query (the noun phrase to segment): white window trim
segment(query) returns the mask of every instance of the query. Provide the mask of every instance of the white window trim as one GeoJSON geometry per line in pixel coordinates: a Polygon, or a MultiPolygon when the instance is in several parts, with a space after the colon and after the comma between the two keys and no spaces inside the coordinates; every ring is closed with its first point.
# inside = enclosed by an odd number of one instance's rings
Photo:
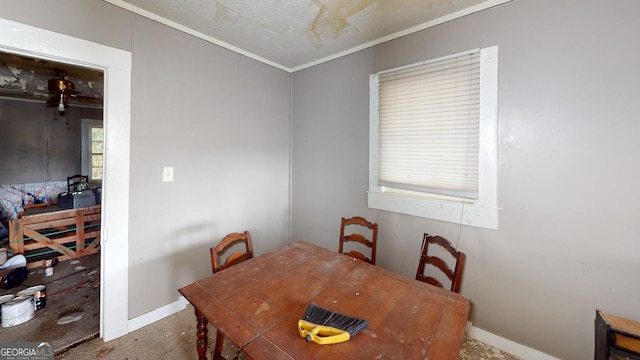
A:
{"type": "Polygon", "coordinates": [[[498,46],[487,48],[481,49],[480,120],[479,199],[473,200],[451,197],[436,196],[432,194],[404,191],[386,188],[378,185],[378,84],[377,73],[370,76],[370,130],[368,207],[370,208],[478,227],[492,229],[498,229],[497,184],[497,110],[498,78],[498,46]]]}
{"type": "MultiPolygon", "coordinates": [[[[89,182],[93,185],[101,185],[103,179],[96,180],[92,178],[91,154],[92,146],[91,129],[98,127],[103,128],[103,121],[94,119],[86,119],[82,118],[81,121],[81,164],[82,174],[89,176],[89,182]]],[[[103,151],[103,157],[104,155],[104,149],[103,151]]]]}

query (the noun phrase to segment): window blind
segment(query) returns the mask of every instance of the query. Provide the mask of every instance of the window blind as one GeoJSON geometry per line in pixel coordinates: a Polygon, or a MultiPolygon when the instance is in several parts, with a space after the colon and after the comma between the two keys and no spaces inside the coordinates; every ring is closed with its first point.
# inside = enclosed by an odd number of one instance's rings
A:
{"type": "Polygon", "coordinates": [[[479,159],[479,111],[480,89],[480,51],[439,60],[401,68],[379,74],[378,130],[379,156],[379,185],[396,188],[474,199],[478,197],[479,159]]]}

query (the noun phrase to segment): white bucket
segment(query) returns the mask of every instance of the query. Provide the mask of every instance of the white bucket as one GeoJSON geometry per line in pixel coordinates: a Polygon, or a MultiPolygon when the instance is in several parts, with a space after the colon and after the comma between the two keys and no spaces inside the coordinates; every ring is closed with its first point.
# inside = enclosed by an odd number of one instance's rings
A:
{"type": "Polygon", "coordinates": [[[11,294],[6,294],[8,295],[4,295],[0,296],[0,305],[15,298],[15,296],[11,294]]]}
{"type": "Polygon", "coordinates": [[[15,296],[11,294],[6,294],[8,295],[4,295],[0,296],[0,322],[2,317],[1,315],[2,311],[1,312],[2,307],[2,303],[3,304],[15,298],[15,296]]]}
{"type": "Polygon", "coordinates": [[[3,304],[2,305],[2,326],[3,328],[15,326],[25,322],[33,318],[34,312],[33,297],[16,297],[11,300],[3,304]]]}
{"type": "Polygon", "coordinates": [[[44,285],[39,285],[30,287],[18,292],[17,295],[19,297],[33,297],[33,302],[35,312],[36,311],[40,310],[46,306],[46,291],[44,285]]]}

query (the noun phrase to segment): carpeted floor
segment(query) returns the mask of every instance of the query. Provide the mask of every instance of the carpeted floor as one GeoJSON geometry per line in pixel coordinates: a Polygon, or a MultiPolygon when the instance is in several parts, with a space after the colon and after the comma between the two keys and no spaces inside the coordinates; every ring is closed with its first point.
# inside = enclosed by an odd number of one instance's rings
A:
{"type": "MultiPolygon", "coordinates": [[[[188,305],[186,309],[175,314],[122,337],[106,343],[99,339],[90,340],[70,349],[56,357],[56,359],[75,360],[98,359],[111,360],[184,359],[197,359],[195,329],[195,317],[192,305],[188,305]]],[[[518,358],[470,338],[465,337],[459,360],[517,360],[518,358]]],[[[230,352],[235,353],[237,348],[225,341],[223,352],[226,358],[230,352]]],[[[209,325],[209,352],[215,340],[215,328],[209,325]]]]}

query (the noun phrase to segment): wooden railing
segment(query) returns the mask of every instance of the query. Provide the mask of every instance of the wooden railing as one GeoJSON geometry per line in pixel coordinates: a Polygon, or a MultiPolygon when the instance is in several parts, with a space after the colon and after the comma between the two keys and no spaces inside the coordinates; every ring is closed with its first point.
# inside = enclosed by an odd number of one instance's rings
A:
{"type": "Polygon", "coordinates": [[[61,210],[30,215],[23,215],[20,219],[10,220],[9,229],[9,235],[10,247],[15,254],[23,254],[27,259],[27,268],[41,267],[45,259],[56,257],[61,261],[78,258],[99,252],[100,244],[101,205],[96,205],[84,208],[61,210]]]}

